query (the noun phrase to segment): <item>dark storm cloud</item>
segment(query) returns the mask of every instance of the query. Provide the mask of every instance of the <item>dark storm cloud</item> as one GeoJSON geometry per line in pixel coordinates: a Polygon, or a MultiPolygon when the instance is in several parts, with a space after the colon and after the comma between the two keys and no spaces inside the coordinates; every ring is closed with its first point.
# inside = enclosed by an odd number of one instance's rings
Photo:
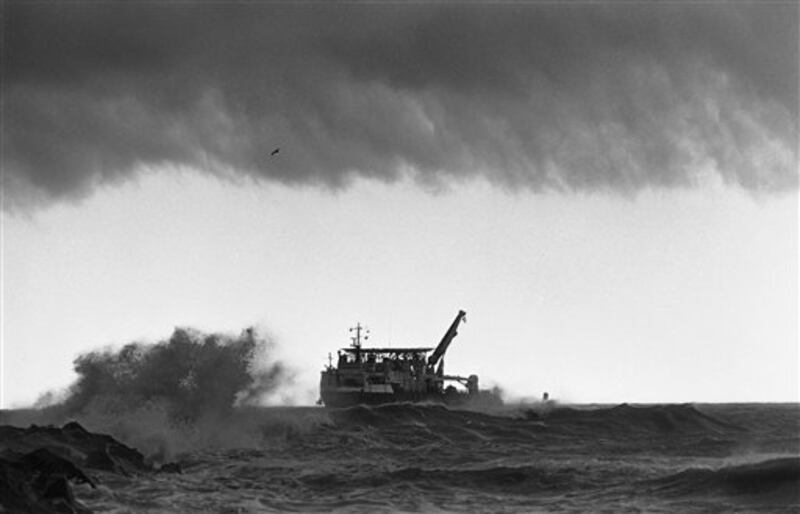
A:
{"type": "Polygon", "coordinates": [[[408,172],[422,182],[436,184],[464,176],[481,176],[508,188],[635,191],[645,187],[692,185],[710,174],[752,190],[780,190],[797,186],[798,8],[797,3],[703,4],[664,3],[476,4],[92,3],[8,3],[5,8],[3,159],[8,200],[15,203],[82,196],[100,184],[124,180],[143,165],[186,165],[226,176],[244,175],[291,184],[345,185],[354,175],[390,180],[408,172]]]}

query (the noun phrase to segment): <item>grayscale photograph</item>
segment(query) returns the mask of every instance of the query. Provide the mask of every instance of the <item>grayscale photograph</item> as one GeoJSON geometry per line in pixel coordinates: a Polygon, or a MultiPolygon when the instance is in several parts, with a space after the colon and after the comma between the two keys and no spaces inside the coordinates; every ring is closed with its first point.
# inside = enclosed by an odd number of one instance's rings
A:
{"type": "Polygon", "coordinates": [[[0,0],[0,513],[303,513],[800,512],[800,213],[799,209],[800,2],[793,0],[411,0],[0,0]]]}

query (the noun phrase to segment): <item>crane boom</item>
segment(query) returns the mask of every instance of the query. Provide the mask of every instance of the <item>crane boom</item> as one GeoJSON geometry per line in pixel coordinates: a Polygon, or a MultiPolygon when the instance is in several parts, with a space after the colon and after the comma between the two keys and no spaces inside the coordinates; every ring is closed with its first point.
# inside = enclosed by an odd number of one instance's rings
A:
{"type": "Polygon", "coordinates": [[[429,366],[435,366],[437,363],[443,356],[454,337],[457,335],[457,329],[459,325],[464,318],[466,314],[463,310],[459,310],[459,312],[433,353],[429,357],[428,362],[429,366]]]}

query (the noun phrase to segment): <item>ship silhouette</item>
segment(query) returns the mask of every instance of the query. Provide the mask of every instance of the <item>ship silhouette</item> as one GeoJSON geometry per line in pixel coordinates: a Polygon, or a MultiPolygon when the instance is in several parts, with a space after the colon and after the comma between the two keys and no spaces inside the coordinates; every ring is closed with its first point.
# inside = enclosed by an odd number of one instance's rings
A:
{"type": "Polygon", "coordinates": [[[329,353],[329,364],[321,373],[319,403],[329,407],[345,407],[361,404],[382,404],[400,402],[422,402],[429,401],[455,405],[476,401],[484,403],[502,403],[495,393],[479,389],[479,377],[474,374],[468,376],[450,375],[445,374],[443,357],[457,333],[458,327],[465,319],[466,313],[461,309],[436,348],[415,347],[399,348],[364,348],[361,341],[367,340],[366,329],[359,324],[349,330],[353,333],[350,347],[340,349],[335,367],[329,353]]]}

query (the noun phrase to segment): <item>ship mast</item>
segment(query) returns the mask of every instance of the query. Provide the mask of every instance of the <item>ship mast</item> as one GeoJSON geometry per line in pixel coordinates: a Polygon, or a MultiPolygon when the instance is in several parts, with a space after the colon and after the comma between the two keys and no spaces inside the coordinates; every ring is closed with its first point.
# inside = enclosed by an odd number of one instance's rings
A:
{"type": "Polygon", "coordinates": [[[355,336],[351,336],[351,346],[355,348],[356,362],[360,362],[360,353],[362,337],[362,330],[364,333],[363,340],[367,340],[369,337],[369,330],[358,322],[356,326],[349,329],[350,333],[355,332],[355,336]]]}
{"type": "Polygon", "coordinates": [[[367,340],[369,337],[369,329],[363,326],[359,323],[354,327],[349,328],[350,333],[355,332],[355,336],[351,336],[352,346],[357,349],[361,349],[362,331],[366,334],[363,336],[363,340],[367,340]]]}

